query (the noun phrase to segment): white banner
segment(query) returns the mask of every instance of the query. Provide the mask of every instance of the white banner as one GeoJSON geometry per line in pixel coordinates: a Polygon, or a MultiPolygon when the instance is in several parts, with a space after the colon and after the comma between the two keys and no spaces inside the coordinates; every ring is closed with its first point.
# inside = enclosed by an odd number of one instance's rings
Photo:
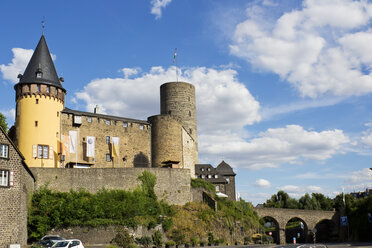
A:
{"type": "Polygon", "coordinates": [[[95,157],[95,137],[91,136],[87,136],[87,152],[86,156],[89,157],[95,157]]]}
{"type": "Polygon", "coordinates": [[[112,137],[112,157],[117,158],[119,155],[119,137],[112,137]]]}
{"type": "Polygon", "coordinates": [[[69,131],[69,152],[72,153],[76,153],[77,151],[77,131],[69,131]]]}

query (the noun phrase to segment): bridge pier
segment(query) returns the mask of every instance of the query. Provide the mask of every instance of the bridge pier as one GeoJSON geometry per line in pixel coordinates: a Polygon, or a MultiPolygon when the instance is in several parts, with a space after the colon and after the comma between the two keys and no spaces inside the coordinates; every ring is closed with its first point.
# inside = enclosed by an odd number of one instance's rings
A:
{"type": "Polygon", "coordinates": [[[280,244],[285,244],[286,242],[286,238],[285,225],[284,228],[280,227],[279,228],[279,232],[280,244]]]}

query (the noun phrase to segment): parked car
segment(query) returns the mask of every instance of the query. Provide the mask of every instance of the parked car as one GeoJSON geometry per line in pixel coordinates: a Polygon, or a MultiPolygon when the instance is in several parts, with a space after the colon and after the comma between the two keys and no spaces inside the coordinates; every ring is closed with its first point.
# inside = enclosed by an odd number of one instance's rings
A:
{"type": "Polygon", "coordinates": [[[45,247],[51,247],[54,243],[58,241],[65,240],[64,238],[58,235],[47,235],[43,237],[42,238],[39,243],[41,243],[39,244],[45,247]]]}
{"type": "Polygon", "coordinates": [[[72,239],[70,240],[64,240],[58,241],[51,247],[54,248],[85,248],[83,244],[80,240],[76,239],[72,239]]]}

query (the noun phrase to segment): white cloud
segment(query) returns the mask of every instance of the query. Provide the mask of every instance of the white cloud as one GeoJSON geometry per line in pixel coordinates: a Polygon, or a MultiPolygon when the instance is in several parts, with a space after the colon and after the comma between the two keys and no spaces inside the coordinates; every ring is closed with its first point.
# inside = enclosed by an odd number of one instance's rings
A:
{"type": "Polygon", "coordinates": [[[154,14],[156,19],[162,18],[161,17],[162,13],[162,9],[163,9],[173,0],[151,0],[151,13],[154,14]]]}
{"type": "MultiPolygon", "coordinates": [[[[259,111],[259,104],[252,96],[248,90],[236,77],[237,71],[230,69],[222,69],[220,70],[201,67],[190,68],[179,71],[179,80],[192,83],[196,89],[196,94],[198,122],[198,132],[203,133],[236,132],[240,131],[243,126],[251,124],[260,120],[259,111]]],[[[145,119],[149,116],[159,114],[160,104],[159,91],[160,85],[176,77],[175,67],[171,67],[167,69],[160,67],[152,67],[150,71],[132,78],[112,78],[96,79],[92,81],[80,92],[76,93],[76,98],[85,102],[87,111],[92,111],[95,105],[100,105],[103,111],[115,115],[124,116],[132,118],[145,119]]],[[[141,69],[124,68],[123,71],[132,75],[141,69]]]]}
{"type": "Polygon", "coordinates": [[[231,53],[246,60],[257,68],[276,73],[293,85],[303,96],[315,98],[324,95],[346,96],[366,94],[372,91],[372,69],[370,65],[372,60],[370,43],[372,39],[372,32],[367,25],[372,17],[372,4],[365,1],[341,0],[305,0],[301,8],[283,14],[277,19],[272,22],[270,16],[271,5],[254,6],[247,9],[248,19],[240,23],[236,27],[230,47],[231,53]]]}
{"type": "Polygon", "coordinates": [[[349,138],[340,130],[328,130],[319,132],[313,131],[308,131],[297,125],[288,125],[283,128],[271,128],[264,132],[259,133],[257,136],[246,140],[234,133],[226,133],[214,136],[201,134],[199,137],[199,151],[210,160],[217,156],[222,156],[233,164],[238,167],[253,169],[260,169],[266,167],[277,167],[283,163],[300,163],[304,160],[315,160],[322,161],[327,159],[338,153],[342,153],[343,145],[349,142],[349,138]]]}
{"type": "Polygon", "coordinates": [[[357,171],[352,172],[352,173],[347,175],[347,179],[344,181],[351,184],[370,183],[371,183],[372,177],[372,170],[371,170],[368,168],[364,168],[364,169],[357,171]]]}
{"type": "Polygon", "coordinates": [[[24,73],[24,71],[33,53],[33,49],[14,48],[12,49],[13,55],[13,57],[11,62],[7,65],[1,64],[0,67],[0,71],[1,71],[3,75],[3,79],[11,81],[13,83],[17,83],[18,81],[17,77],[19,73],[24,73]]]}
{"type": "Polygon", "coordinates": [[[127,79],[132,76],[136,75],[142,70],[139,68],[123,68],[119,71],[123,72],[125,80],[126,79],[127,79]]]}
{"type": "Polygon", "coordinates": [[[263,179],[258,179],[254,184],[255,186],[265,188],[269,188],[271,187],[271,183],[267,180],[263,179]]]}
{"type": "Polygon", "coordinates": [[[306,193],[310,193],[308,194],[315,193],[324,193],[324,191],[321,187],[312,185],[303,185],[299,186],[291,185],[287,185],[280,187],[277,189],[282,190],[292,197],[296,198],[300,198],[302,196],[306,193]]]}

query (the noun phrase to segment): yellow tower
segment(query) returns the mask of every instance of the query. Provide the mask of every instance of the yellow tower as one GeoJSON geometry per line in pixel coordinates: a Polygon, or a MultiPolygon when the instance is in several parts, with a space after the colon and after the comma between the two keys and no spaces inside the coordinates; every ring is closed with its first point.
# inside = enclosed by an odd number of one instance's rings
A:
{"type": "Polygon", "coordinates": [[[31,167],[43,167],[56,168],[60,166],[60,161],[59,157],[60,151],[60,124],[61,112],[64,108],[64,104],[66,91],[62,86],[63,78],[59,78],[53,62],[43,34],[23,75],[18,75],[19,81],[14,87],[16,92],[16,123],[15,121],[16,135],[15,140],[18,147],[25,158],[26,163],[31,167]]]}

